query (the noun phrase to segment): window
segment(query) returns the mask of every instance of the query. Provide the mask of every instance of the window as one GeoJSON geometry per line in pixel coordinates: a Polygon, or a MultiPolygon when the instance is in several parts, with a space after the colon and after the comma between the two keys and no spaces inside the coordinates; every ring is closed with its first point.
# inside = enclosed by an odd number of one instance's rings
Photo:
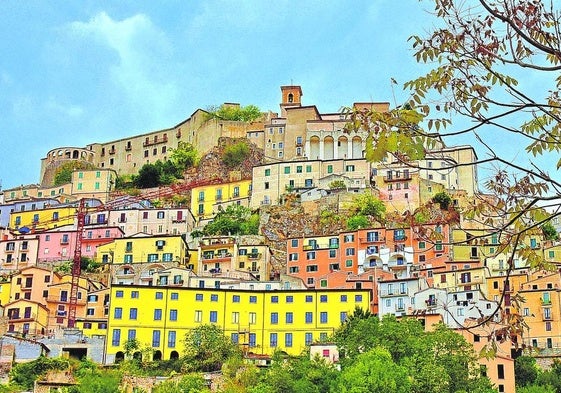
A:
{"type": "Polygon", "coordinates": [[[232,312],[232,323],[236,324],[239,323],[239,312],[232,312]]]}
{"type": "Polygon", "coordinates": [[[175,309],[171,309],[170,312],[170,321],[177,321],[177,319],[178,311],[175,309]]]}
{"type": "Polygon", "coordinates": [[[328,165],[327,168],[327,173],[332,173],[333,171],[333,165],[328,165]]]}
{"type": "Polygon", "coordinates": [[[270,176],[271,170],[269,169],[265,169],[265,176],[270,176]]]}
{"type": "Polygon", "coordinates": [[[238,295],[233,295],[232,300],[235,303],[239,303],[240,301],[240,296],[238,295]]]}
{"type": "Polygon", "coordinates": [[[120,307],[116,307],[114,310],[114,318],[117,319],[121,319],[122,317],[122,308],[120,307]]]}
{"type": "Polygon", "coordinates": [[[291,333],[285,333],[285,347],[290,348],[288,347],[292,347],[293,343],[293,334],[291,333]]]}
{"type": "Polygon", "coordinates": [[[278,312],[272,312],[271,315],[271,324],[278,324],[278,312]]]}
{"type": "Polygon", "coordinates": [[[291,295],[287,295],[286,298],[286,303],[293,303],[293,296],[291,295]]]}
{"type": "Polygon", "coordinates": [[[129,319],[132,320],[136,320],[137,318],[137,308],[130,308],[129,315],[129,319]]]}
{"type": "Polygon", "coordinates": [[[197,293],[196,296],[195,300],[198,301],[203,301],[203,294],[201,293],[197,293]]]}
{"type": "Polygon", "coordinates": [[[257,303],[257,296],[250,296],[249,301],[251,303],[257,303]]]}
{"type": "Polygon", "coordinates": [[[211,323],[216,323],[217,321],[217,311],[210,311],[210,319],[209,319],[211,323]]]}
{"type": "Polygon", "coordinates": [[[285,320],[286,324],[292,324],[293,322],[293,312],[286,312],[285,316],[285,320]]]}
{"type": "Polygon", "coordinates": [[[340,322],[343,323],[347,320],[347,312],[343,311],[341,312],[340,313],[340,322]]]}
{"type": "Polygon", "coordinates": [[[202,322],[202,310],[195,310],[195,322],[200,322],[198,323],[202,322]]]}
{"type": "Polygon", "coordinates": [[[284,174],[290,174],[290,168],[289,166],[285,166],[284,169],[284,174]]]}
{"type": "Polygon", "coordinates": [[[308,325],[309,324],[313,323],[313,313],[311,312],[306,312],[305,315],[305,321],[308,325]]]}
{"type": "Polygon", "coordinates": [[[136,291],[131,291],[131,298],[138,298],[139,296],[139,291],[134,290],[136,291]]]}
{"type": "Polygon", "coordinates": [[[160,334],[161,334],[160,330],[153,330],[152,345],[152,347],[159,347],[160,345],[160,334]]]}
{"type": "Polygon", "coordinates": [[[327,323],[328,319],[328,313],[326,312],[320,312],[320,323],[324,324],[327,323]]]}
{"type": "Polygon", "coordinates": [[[363,298],[362,299],[362,295],[355,295],[355,302],[362,302],[363,298]]]}
{"type": "Polygon", "coordinates": [[[275,348],[277,347],[278,339],[278,334],[276,333],[270,333],[270,346],[271,348],[275,348]]]}
{"type": "Polygon", "coordinates": [[[154,320],[161,320],[162,318],[162,309],[155,309],[154,312],[154,320]]]}
{"type": "Polygon", "coordinates": [[[354,256],[355,254],[355,249],[353,248],[347,248],[346,251],[346,256],[354,256]]]}
{"type": "Polygon", "coordinates": [[[316,252],[314,251],[308,251],[306,254],[306,259],[309,260],[315,260],[316,256],[316,252]]]}
{"type": "Polygon", "coordinates": [[[298,239],[292,239],[291,242],[291,247],[296,248],[294,247],[298,247],[298,239]]]}
{"type": "Polygon", "coordinates": [[[271,303],[278,303],[278,296],[274,295],[276,296],[272,296],[271,299],[271,303]]]}
{"type": "Polygon", "coordinates": [[[155,294],[155,298],[156,300],[160,300],[163,299],[163,292],[156,292],[155,294]]]}
{"type": "Polygon", "coordinates": [[[504,365],[500,364],[498,364],[497,367],[497,375],[498,379],[503,379],[505,378],[504,371],[504,365]]]}
{"type": "Polygon", "coordinates": [[[320,295],[320,302],[322,303],[326,303],[327,301],[327,295],[320,295]]]}
{"type": "Polygon", "coordinates": [[[119,346],[120,344],[120,338],[121,330],[119,329],[115,329],[113,330],[112,339],[112,346],[119,346]]]}
{"type": "Polygon", "coordinates": [[[253,325],[254,324],[256,324],[256,315],[258,315],[254,312],[250,312],[249,315],[249,323],[253,325]]]}
{"type": "Polygon", "coordinates": [[[309,265],[306,267],[306,271],[309,272],[317,272],[318,270],[318,266],[316,265],[309,265]]]}
{"type": "Polygon", "coordinates": [[[305,300],[306,303],[310,303],[313,302],[313,296],[311,295],[306,295],[305,300]]]}
{"type": "Polygon", "coordinates": [[[167,346],[170,348],[174,348],[176,344],[176,331],[169,331],[168,334],[168,342],[167,346]]]}
{"type": "Polygon", "coordinates": [[[218,300],[218,295],[216,294],[211,294],[211,302],[217,302],[218,300]]]}
{"type": "Polygon", "coordinates": [[[307,165],[306,168],[306,172],[308,173],[312,172],[312,167],[311,165],[307,165]]]}

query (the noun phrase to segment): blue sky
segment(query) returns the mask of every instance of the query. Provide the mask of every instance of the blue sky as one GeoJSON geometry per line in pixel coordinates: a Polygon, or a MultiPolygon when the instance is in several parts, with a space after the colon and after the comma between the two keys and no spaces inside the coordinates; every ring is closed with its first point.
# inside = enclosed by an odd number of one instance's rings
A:
{"type": "Polygon", "coordinates": [[[332,112],[358,101],[394,101],[403,102],[407,95],[399,88],[392,89],[390,77],[401,83],[423,72],[412,57],[407,38],[430,28],[435,20],[425,12],[432,2],[386,0],[343,2],[319,0],[298,2],[281,0],[274,2],[248,1],[98,1],[28,1],[2,0],[0,4],[0,136],[0,178],[4,189],[39,181],[40,160],[52,148],[63,146],[84,146],[89,143],[107,141],[172,126],[188,117],[197,109],[228,102],[257,105],[263,110],[277,111],[280,98],[280,86],[293,83],[302,86],[304,105],[315,104],[321,112],[332,112]]]}

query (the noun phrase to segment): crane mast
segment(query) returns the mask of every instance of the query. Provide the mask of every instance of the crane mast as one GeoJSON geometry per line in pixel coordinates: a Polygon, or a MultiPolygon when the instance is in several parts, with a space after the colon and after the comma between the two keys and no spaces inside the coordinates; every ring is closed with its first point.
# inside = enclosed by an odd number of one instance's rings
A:
{"type": "Polygon", "coordinates": [[[78,296],[79,281],[81,269],[81,254],[83,234],[86,213],[85,208],[85,199],[80,199],[76,216],[77,220],[76,235],[76,240],[71,275],[72,275],[70,295],[68,322],[68,328],[75,328],[76,312],[78,296]]]}

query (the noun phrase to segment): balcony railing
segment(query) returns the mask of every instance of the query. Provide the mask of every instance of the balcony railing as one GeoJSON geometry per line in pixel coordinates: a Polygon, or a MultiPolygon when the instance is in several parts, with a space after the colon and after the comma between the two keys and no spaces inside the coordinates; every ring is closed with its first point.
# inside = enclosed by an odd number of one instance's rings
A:
{"type": "Polygon", "coordinates": [[[394,176],[390,177],[386,176],[383,177],[384,182],[393,182],[408,181],[412,179],[412,176],[409,174],[405,175],[402,175],[398,177],[394,176]]]}
{"type": "Polygon", "coordinates": [[[365,237],[367,238],[359,238],[359,242],[362,244],[376,243],[383,242],[385,241],[384,237],[371,238],[365,237]]]}
{"type": "Polygon", "coordinates": [[[167,143],[168,139],[166,135],[165,137],[161,138],[155,138],[152,140],[146,140],[143,144],[144,147],[157,144],[166,143],[167,143]]]}

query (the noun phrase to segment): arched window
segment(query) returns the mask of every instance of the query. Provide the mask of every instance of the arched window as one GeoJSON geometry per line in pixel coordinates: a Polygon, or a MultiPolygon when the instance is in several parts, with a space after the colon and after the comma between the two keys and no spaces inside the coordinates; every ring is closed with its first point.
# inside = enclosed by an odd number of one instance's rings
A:
{"type": "Polygon", "coordinates": [[[291,103],[293,102],[294,97],[292,93],[291,92],[288,96],[288,102],[291,103]]]}

